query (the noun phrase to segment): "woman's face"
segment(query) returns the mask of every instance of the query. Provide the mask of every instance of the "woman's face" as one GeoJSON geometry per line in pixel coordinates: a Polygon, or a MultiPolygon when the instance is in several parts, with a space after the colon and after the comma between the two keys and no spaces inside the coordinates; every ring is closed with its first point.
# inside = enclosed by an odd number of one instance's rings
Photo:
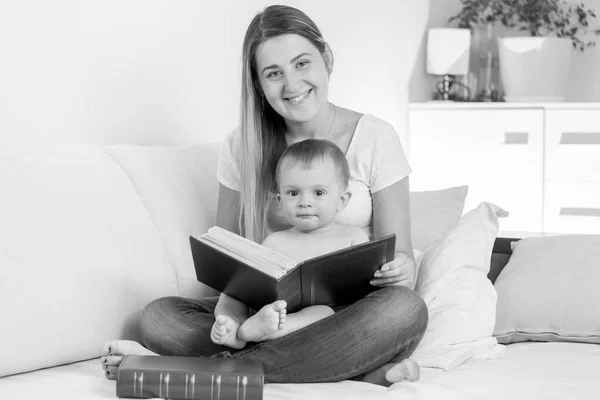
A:
{"type": "Polygon", "coordinates": [[[328,94],[329,74],[324,60],[320,52],[310,41],[303,37],[295,34],[287,34],[268,39],[258,49],[256,59],[257,73],[260,85],[268,102],[274,110],[286,120],[292,122],[305,122],[311,120],[318,112],[326,107],[328,94]]]}

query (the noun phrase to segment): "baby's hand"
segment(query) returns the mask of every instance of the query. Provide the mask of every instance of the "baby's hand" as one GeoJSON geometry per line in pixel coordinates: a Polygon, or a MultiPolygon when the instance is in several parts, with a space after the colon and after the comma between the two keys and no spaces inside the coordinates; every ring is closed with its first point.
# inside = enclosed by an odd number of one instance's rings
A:
{"type": "Polygon", "coordinates": [[[415,263],[403,253],[396,253],[395,259],[383,265],[380,270],[376,271],[374,274],[375,279],[371,280],[370,283],[375,286],[405,286],[414,290],[415,282],[415,276],[416,272],[415,263]]]}

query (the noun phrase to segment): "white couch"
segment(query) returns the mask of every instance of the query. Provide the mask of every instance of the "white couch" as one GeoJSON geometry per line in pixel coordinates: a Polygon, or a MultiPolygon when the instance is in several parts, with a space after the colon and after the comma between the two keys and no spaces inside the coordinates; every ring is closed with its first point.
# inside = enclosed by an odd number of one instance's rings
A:
{"type": "MultiPolygon", "coordinates": [[[[214,175],[219,145],[208,144],[188,147],[165,147],[73,145],[42,147],[12,147],[0,149],[0,311],[2,323],[0,339],[3,349],[0,361],[0,399],[115,399],[115,383],[104,378],[98,359],[103,341],[114,338],[138,339],[137,322],[142,308],[153,299],[168,295],[198,297],[217,293],[196,281],[187,237],[203,234],[215,221],[218,184],[214,175]]],[[[352,381],[322,384],[266,385],[265,399],[347,398],[409,399],[478,398],[479,385],[486,379],[493,383],[498,371],[514,371],[515,367],[545,361],[552,353],[538,345],[535,358],[529,359],[530,349],[510,351],[505,359],[493,362],[470,363],[447,374],[441,370],[423,369],[421,382],[394,385],[388,388],[352,381]]],[[[423,237],[423,232],[413,232],[413,243],[423,248],[431,238],[423,237]]],[[[462,204],[449,204],[456,216],[447,222],[452,225],[462,212],[462,204]]],[[[496,389],[510,390],[511,386],[499,381],[496,389]]],[[[423,197],[424,214],[433,209],[423,197]]],[[[558,365],[554,375],[565,374],[558,365]]],[[[600,355],[599,350],[591,346],[588,350],[600,355]]],[[[437,221],[444,216],[427,215],[437,221]]],[[[428,232],[435,236],[444,232],[428,232]]]]}
{"type": "MultiPolygon", "coordinates": [[[[215,292],[196,281],[188,248],[188,236],[200,234],[214,224],[218,187],[214,174],[218,146],[164,147],[66,145],[47,147],[13,147],[3,149],[0,155],[0,180],[2,187],[0,214],[1,271],[0,290],[0,307],[3,323],[0,340],[7,345],[0,361],[0,376],[24,372],[99,357],[102,342],[109,338],[137,338],[137,321],[144,305],[158,297],[168,295],[196,296],[211,295],[215,292]]],[[[7,383],[0,380],[0,388],[7,383]]]]}

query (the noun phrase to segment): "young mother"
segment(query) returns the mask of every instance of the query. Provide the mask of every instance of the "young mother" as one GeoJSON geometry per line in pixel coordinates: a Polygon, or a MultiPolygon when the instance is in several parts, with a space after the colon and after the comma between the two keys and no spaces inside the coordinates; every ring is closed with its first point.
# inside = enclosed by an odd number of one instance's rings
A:
{"type": "Polygon", "coordinates": [[[290,228],[287,221],[280,216],[274,197],[274,170],[278,157],[289,144],[311,138],[323,138],[334,142],[346,154],[351,170],[350,188],[352,196],[347,206],[339,215],[337,221],[362,227],[372,239],[395,233],[397,238],[395,259],[376,272],[371,284],[383,287],[351,305],[338,308],[335,314],[281,338],[249,345],[240,351],[213,344],[209,335],[217,314],[234,315],[230,307],[239,307],[241,303],[227,297],[215,310],[216,298],[197,300],[172,297],[158,299],[145,307],[140,324],[143,347],[136,342],[115,340],[106,343],[101,361],[107,377],[115,379],[117,367],[125,354],[145,354],[248,358],[264,363],[266,382],[326,382],[354,379],[388,386],[393,382],[418,379],[418,365],[407,361],[424,334],[428,319],[427,309],[423,301],[413,290],[416,272],[410,237],[409,189],[408,176],[410,169],[397,134],[389,124],[371,115],[366,115],[334,105],[328,101],[328,85],[333,66],[333,54],[313,21],[301,11],[287,6],[270,6],[257,15],[249,25],[244,42],[240,125],[226,143],[220,156],[217,173],[220,184],[217,225],[260,242],[272,231],[290,228]]]}

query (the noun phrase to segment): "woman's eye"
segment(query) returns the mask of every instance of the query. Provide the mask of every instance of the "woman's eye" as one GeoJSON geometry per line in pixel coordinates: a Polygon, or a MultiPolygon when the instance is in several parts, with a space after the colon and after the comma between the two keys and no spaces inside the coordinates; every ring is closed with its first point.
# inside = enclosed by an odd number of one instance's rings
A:
{"type": "Polygon", "coordinates": [[[270,79],[279,77],[281,74],[281,72],[279,71],[275,71],[268,73],[267,78],[270,79]]]}
{"type": "Polygon", "coordinates": [[[297,64],[297,66],[301,68],[309,64],[309,61],[305,60],[301,61],[300,60],[297,64]]]}

